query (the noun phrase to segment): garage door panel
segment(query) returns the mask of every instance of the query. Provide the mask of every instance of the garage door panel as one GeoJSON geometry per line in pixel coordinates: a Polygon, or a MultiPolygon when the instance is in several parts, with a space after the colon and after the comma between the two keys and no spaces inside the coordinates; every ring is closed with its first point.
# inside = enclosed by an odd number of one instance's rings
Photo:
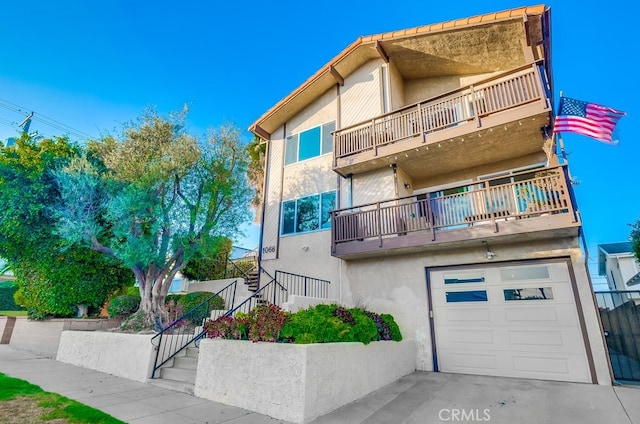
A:
{"type": "Polygon", "coordinates": [[[508,324],[527,326],[532,325],[560,325],[577,326],[579,322],[576,315],[574,305],[566,304],[562,304],[554,303],[544,307],[540,306],[523,305],[520,307],[510,305],[503,308],[504,322],[508,324]]]}
{"type": "Polygon", "coordinates": [[[541,329],[534,331],[495,328],[477,331],[463,330],[450,330],[438,337],[438,353],[461,351],[472,354],[478,352],[506,352],[540,354],[548,353],[559,354],[563,353],[570,354],[582,354],[580,334],[564,329],[541,329]]]}
{"type": "MultiPolygon", "coordinates": [[[[482,354],[478,353],[474,354],[467,354],[460,352],[453,352],[449,355],[449,359],[451,362],[450,367],[462,370],[471,373],[482,373],[495,372],[498,368],[498,361],[497,356],[493,353],[482,354]]],[[[443,367],[449,364],[443,363],[443,367]]]]}
{"type": "Polygon", "coordinates": [[[438,312],[447,320],[453,323],[461,323],[465,325],[469,323],[475,323],[479,325],[482,323],[488,323],[492,321],[490,308],[486,307],[484,308],[439,308],[438,312]]]}
{"type": "Polygon", "coordinates": [[[566,262],[540,262],[520,266],[514,265],[504,266],[496,265],[475,269],[430,271],[430,292],[434,317],[435,345],[440,371],[570,381],[589,382],[589,371],[583,339],[568,269],[566,262]],[[452,294],[465,291],[472,294],[452,294]]]}

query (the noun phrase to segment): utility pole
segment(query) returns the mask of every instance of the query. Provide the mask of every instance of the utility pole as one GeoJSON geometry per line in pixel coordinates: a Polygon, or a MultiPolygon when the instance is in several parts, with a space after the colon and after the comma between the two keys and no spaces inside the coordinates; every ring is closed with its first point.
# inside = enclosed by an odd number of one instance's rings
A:
{"type": "Polygon", "coordinates": [[[29,129],[34,113],[35,112],[31,112],[18,126],[22,128],[24,133],[28,134],[29,129]]]}

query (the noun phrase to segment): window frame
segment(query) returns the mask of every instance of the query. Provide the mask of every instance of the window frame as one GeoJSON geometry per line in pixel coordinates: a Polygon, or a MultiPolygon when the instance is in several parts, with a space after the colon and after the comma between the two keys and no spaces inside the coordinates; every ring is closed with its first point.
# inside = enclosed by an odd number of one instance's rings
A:
{"type": "Polygon", "coordinates": [[[284,166],[292,165],[317,158],[326,155],[333,153],[333,138],[330,134],[336,130],[336,120],[332,120],[303,130],[285,137],[284,160],[284,166]],[[306,153],[310,149],[303,149],[301,146],[301,140],[304,140],[304,134],[314,132],[319,130],[319,135],[317,138],[317,155],[300,158],[301,151],[306,153]],[[327,137],[331,137],[331,143],[328,143],[327,137]],[[295,160],[291,160],[290,156],[295,156],[295,160]]]}
{"type": "Polygon", "coordinates": [[[292,236],[300,234],[307,234],[315,232],[330,230],[331,228],[331,222],[329,218],[329,226],[323,226],[324,221],[323,216],[330,216],[329,212],[335,209],[337,194],[336,190],[329,190],[323,192],[308,194],[292,199],[282,201],[281,206],[281,215],[279,232],[280,236],[292,236]],[[314,229],[303,231],[298,231],[299,223],[298,206],[301,201],[306,201],[312,197],[317,197],[317,225],[314,229]],[[293,231],[284,233],[285,225],[285,208],[293,203],[293,212],[292,223],[287,223],[287,227],[291,227],[293,224],[293,231]],[[328,195],[333,195],[333,208],[326,210],[324,201],[328,195]]]}

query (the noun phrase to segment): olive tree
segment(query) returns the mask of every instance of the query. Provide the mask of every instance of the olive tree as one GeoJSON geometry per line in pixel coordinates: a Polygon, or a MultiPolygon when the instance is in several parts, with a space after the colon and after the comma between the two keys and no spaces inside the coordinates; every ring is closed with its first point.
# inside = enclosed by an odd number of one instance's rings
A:
{"type": "Polygon", "coordinates": [[[171,283],[176,275],[193,256],[207,247],[218,236],[232,237],[237,234],[242,223],[249,218],[249,205],[252,194],[246,182],[246,157],[239,131],[229,124],[210,130],[203,141],[184,130],[184,114],[174,114],[164,118],[153,111],[147,111],[136,121],[125,126],[121,135],[105,137],[90,145],[91,154],[75,159],[55,174],[62,200],[54,210],[59,234],[71,243],[88,246],[94,250],[119,259],[132,271],[139,286],[141,301],[138,318],[148,326],[161,327],[167,319],[164,303],[171,283]]]}

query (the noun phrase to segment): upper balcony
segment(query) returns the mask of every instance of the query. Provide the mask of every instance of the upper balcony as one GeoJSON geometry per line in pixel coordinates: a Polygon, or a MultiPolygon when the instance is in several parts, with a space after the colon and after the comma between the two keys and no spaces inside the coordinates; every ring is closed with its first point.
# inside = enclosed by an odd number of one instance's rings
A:
{"type": "Polygon", "coordinates": [[[551,103],[548,97],[544,75],[538,64],[531,64],[466,87],[417,103],[358,124],[334,131],[334,170],[343,176],[364,172],[394,163],[400,166],[412,177],[429,177],[429,173],[436,174],[445,169],[449,172],[490,162],[496,162],[541,151],[544,140],[540,129],[549,124],[551,103]],[[461,150],[441,149],[428,149],[446,141],[465,143],[461,150]],[[464,161],[460,161],[458,155],[464,151],[464,161]]]}
{"type": "Polygon", "coordinates": [[[508,177],[495,178],[472,184],[448,189],[444,192],[430,193],[360,205],[332,212],[332,255],[345,259],[464,246],[478,245],[483,239],[499,243],[577,235],[581,225],[569,183],[566,165],[513,174],[508,177]]]}

